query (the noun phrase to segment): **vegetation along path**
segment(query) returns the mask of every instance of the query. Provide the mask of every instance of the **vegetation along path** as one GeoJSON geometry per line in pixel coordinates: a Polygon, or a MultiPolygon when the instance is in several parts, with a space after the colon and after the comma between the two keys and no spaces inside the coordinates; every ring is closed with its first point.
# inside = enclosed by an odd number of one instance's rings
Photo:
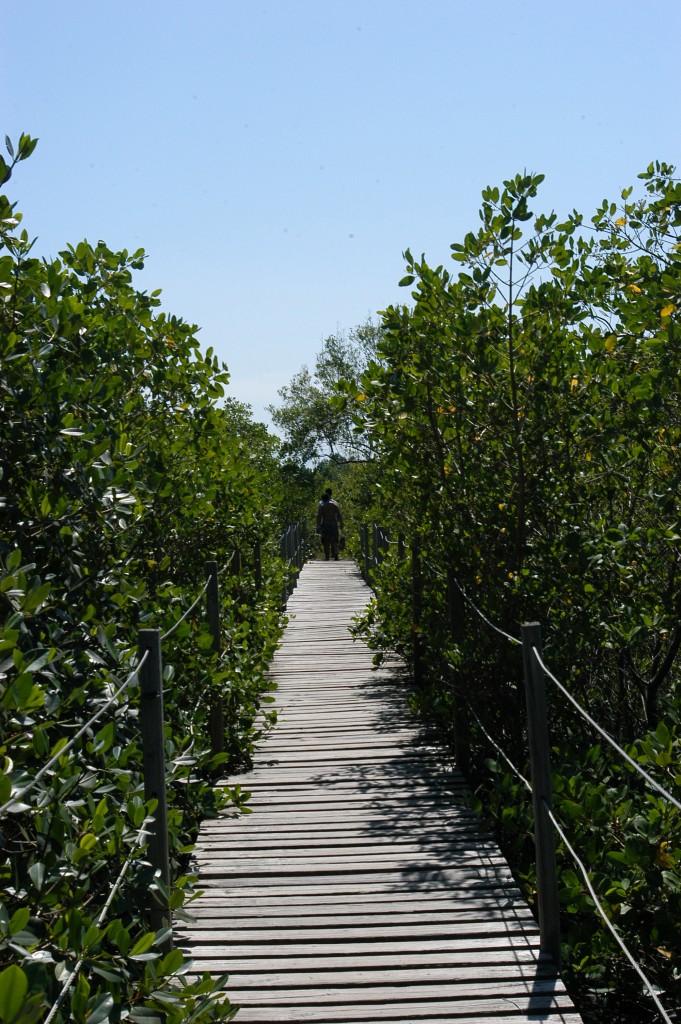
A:
{"type": "Polygon", "coordinates": [[[270,670],[277,683],[278,726],[259,748],[252,771],[236,780],[252,793],[252,815],[229,815],[204,823],[196,851],[203,895],[193,904],[194,922],[182,926],[179,939],[193,957],[197,971],[230,974],[229,991],[241,1021],[320,1022],[493,1021],[497,1024],[536,1020],[577,1024],[580,1020],[551,964],[540,958],[538,929],[495,843],[480,832],[476,816],[466,805],[464,780],[413,720],[406,699],[406,679],[400,663],[373,669],[370,649],[350,635],[351,618],[363,609],[370,595],[353,562],[308,562],[288,606],[291,618],[270,670]]]}

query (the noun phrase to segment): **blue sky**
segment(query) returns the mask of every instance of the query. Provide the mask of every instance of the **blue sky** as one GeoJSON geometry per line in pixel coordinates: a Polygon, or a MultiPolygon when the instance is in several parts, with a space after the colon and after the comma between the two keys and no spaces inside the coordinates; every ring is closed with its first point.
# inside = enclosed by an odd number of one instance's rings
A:
{"type": "Polygon", "coordinates": [[[266,421],[265,407],[303,364],[312,364],[325,336],[356,325],[407,294],[398,288],[405,247],[437,264],[449,262],[449,245],[477,226],[481,190],[525,169],[547,175],[535,209],[591,213],[603,198],[615,199],[653,159],[681,163],[678,76],[681,5],[675,0],[645,6],[638,0],[514,0],[420,0],[419,4],[395,0],[259,0],[22,0],[5,13],[2,81],[4,133],[16,140],[22,130],[41,140],[32,158],[18,168],[6,191],[18,202],[38,255],[54,255],[68,242],[103,239],[113,248],[146,249],[149,258],[136,283],[144,290],[162,288],[164,309],[201,326],[200,340],[229,365],[233,394],[266,421]]]}

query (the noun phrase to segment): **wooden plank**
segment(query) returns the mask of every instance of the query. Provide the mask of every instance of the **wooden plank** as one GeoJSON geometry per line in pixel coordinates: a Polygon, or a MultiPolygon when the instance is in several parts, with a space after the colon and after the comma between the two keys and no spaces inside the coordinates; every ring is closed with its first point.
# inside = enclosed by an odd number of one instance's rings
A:
{"type": "Polygon", "coordinates": [[[277,1005],[275,1012],[270,1005],[260,1006],[246,1005],[243,994],[237,1021],[287,1024],[313,1022],[329,1024],[396,1024],[403,1022],[427,1021],[431,1024],[450,1024],[454,1021],[482,1022],[487,1020],[491,1024],[520,1024],[524,1022],[548,1021],[564,1024],[582,1024],[582,1020],[572,1009],[569,999],[560,996],[544,998],[528,997],[524,999],[508,997],[496,1000],[480,998],[422,1002],[405,1002],[397,993],[387,990],[380,1004],[365,1006],[348,1005],[341,1001],[335,1005],[298,1005],[302,996],[298,994],[295,1005],[277,1005]]]}
{"type": "Polygon", "coordinates": [[[352,562],[307,563],[289,603],[289,623],[269,670],[279,725],[258,746],[252,771],[226,781],[250,792],[251,816],[230,812],[203,826],[194,852],[203,893],[189,908],[194,918],[176,926],[178,940],[192,954],[195,972],[230,973],[228,995],[241,1006],[236,1021],[384,1024],[457,1021],[517,1024],[524,1021],[580,1023],[553,965],[540,955],[537,925],[501,854],[469,806],[465,780],[408,711],[406,673],[397,658],[375,671],[372,652],[349,634],[351,619],[364,608],[369,593],[352,562]]]}
{"type": "MultiPolygon", "coordinates": [[[[227,948],[221,943],[197,943],[191,947],[194,960],[207,956],[228,963],[232,958],[257,963],[261,959],[278,958],[281,964],[309,958],[335,957],[342,960],[348,969],[365,968],[376,965],[380,956],[390,956],[393,964],[428,964],[449,963],[448,956],[465,955],[473,968],[482,968],[486,962],[485,955],[493,950],[498,958],[505,957],[513,962],[520,962],[526,953],[534,965],[539,961],[533,936],[517,933],[507,936],[442,938],[414,941],[410,939],[392,939],[379,943],[359,939],[350,949],[344,942],[316,942],[308,941],[282,945],[274,935],[270,942],[254,945],[235,942],[227,948]]],[[[484,981],[484,970],[479,969],[479,978],[484,981]]]]}
{"type": "MultiPolygon", "coordinates": [[[[517,980],[499,979],[486,979],[485,993],[483,998],[478,983],[428,981],[424,979],[417,985],[406,983],[398,985],[394,983],[378,986],[363,984],[344,985],[341,991],[333,985],[324,987],[314,983],[305,990],[306,998],[316,1006],[332,1005],[341,1002],[348,1006],[352,1004],[380,1004],[392,998],[402,1003],[419,1002],[430,1000],[458,1002],[472,999],[498,1003],[503,1000],[541,1003],[546,1006],[556,1001],[555,1005],[570,1006],[561,984],[552,978],[539,977],[535,975],[517,980]]],[[[299,994],[284,982],[282,989],[268,984],[266,992],[258,993],[258,1005],[263,1006],[275,1006],[294,1003],[299,994]]],[[[241,992],[237,986],[234,992],[234,1001],[238,1003],[246,994],[245,986],[241,992]]]]}

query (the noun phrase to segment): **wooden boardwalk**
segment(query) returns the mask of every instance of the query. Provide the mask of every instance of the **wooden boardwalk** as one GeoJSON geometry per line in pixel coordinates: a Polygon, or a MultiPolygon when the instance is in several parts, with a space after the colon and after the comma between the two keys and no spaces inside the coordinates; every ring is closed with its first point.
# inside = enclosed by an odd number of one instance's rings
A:
{"type": "Polygon", "coordinates": [[[260,746],[253,771],[229,781],[251,791],[253,815],[224,817],[203,824],[196,855],[203,895],[191,906],[196,920],[177,929],[179,943],[192,954],[197,972],[229,973],[228,995],[240,1008],[236,1022],[325,1022],[363,1024],[472,1022],[517,1023],[525,1021],[581,1023],[552,966],[539,959],[537,928],[496,845],[479,831],[476,817],[466,806],[464,780],[422,733],[407,709],[405,681],[398,665],[373,671],[371,651],[349,635],[348,625],[370,596],[353,562],[308,562],[289,604],[291,619],[270,670],[278,685],[279,725],[260,746]]]}

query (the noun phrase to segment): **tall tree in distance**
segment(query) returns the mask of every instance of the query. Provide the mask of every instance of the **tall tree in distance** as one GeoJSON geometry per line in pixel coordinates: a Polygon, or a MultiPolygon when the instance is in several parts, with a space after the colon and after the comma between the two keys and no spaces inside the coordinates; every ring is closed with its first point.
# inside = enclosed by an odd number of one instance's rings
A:
{"type": "Polygon", "coordinates": [[[380,491],[376,484],[379,469],[369,432],[353,422],[353,408],[347,397],[358,393],[360,382],[370,364],[378,358],[376,354],[382,331],[381,326],[369,320],[345,333],[340,330],[326,338],[311,370],[305,365],[279,393],[281,405],[268,407],[274,425],[283,435],[280,457],[286,509],[290,519],[299,518],[307,520],[309,530],[313,531],[318,495],[330,483],[343,508],[349,551],[356,553],[360,525],[371,520],[380,491]]]}
{"type": "Polygon", "coordinates": [[[327,337],[315,359],[314,370],[304,366],[294,375],[289,384],[278,390],[282,404],[267,407],[273,423],[283,435],[282,457],[296,463],[317,468],[329,463],[336,466],[372,460],[372,450],[366,435],[353,428],[353,418],[342,398],[337,396],[342,381],[357,387],[369,363],[374,357],[382,328],[369,320],[345,333],[341,330],[327,337]]]}

